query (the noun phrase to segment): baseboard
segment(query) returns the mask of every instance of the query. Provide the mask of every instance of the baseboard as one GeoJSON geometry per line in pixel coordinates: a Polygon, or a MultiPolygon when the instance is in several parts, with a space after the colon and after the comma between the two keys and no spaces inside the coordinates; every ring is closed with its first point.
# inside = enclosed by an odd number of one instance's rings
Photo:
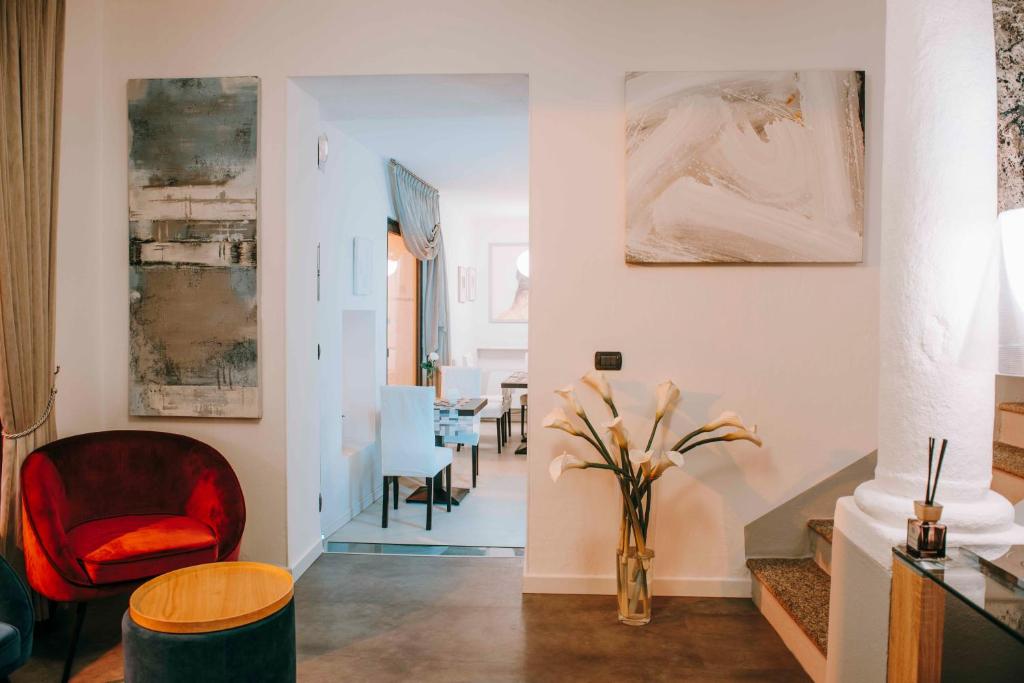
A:
{"type": "Polygon", "coordinates": [[[318,540],[293,565],[289,566],[289,571],[291,572],[294,581],[298,581],[305,572],[319,557],[323,552],[323,542],[318,540]]]}
{"type": "Polygon", "coordinates": [[[368,496],[364,495],[359,501],[359,509],[356,511],[352,511],[353,513],[349,519],[353,519],[363,511],[370,507],[377,500],[383,498],[383,487],[382,483],[380,487],[374,487],[372,492],[368,496]]]}
{"type": "MultiPolygon", "coordinates": [[[[671,577],[658,578],[655,574],[653,590],[655,595],[671,596],[723,597],[749,598],[751,594],[751,578],[671,577]]],[[[571,575],[550,575],[526,574],[523,578],[523,593],[595,594],[604,595],[614,595],[616,591],[616,581],[614,576],[571,575]]]]}

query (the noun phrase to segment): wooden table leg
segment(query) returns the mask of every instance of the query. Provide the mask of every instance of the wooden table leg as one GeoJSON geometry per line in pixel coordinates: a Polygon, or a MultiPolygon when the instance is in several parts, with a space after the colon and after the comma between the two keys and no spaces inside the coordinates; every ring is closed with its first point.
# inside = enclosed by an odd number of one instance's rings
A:
{"type": "Polygon", "coordinates": [[[944,590],[933,581],[916,571],[899,558],[894,558],[891,590],[888,653],[888,683],[939,683],[941,679],[945,598],[944,590]]]}

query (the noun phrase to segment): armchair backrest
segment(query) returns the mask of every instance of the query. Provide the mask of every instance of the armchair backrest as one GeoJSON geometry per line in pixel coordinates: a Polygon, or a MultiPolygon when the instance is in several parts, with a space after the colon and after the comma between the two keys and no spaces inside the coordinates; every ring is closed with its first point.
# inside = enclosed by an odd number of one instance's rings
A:
{"type": "Polygon", "coordinates": [[[390,473],[420,470],[433,453],[435,447],[433,405],[435,393],[433,387],[403,386],[394,385],[381,387],[381,451],[383,474],[388,477],[390,473]]]}
{"type": "Polygon", "coordinates": [[[221,542],[238,545],[245,520],[244,498],[237,477],[226,459],[211,446],[184,435],[150,431],[117,430],[82,434],[57,440],[33,451],[22,466],[22,489],[24,505],[29,514],[44,511],[65,530],[94,519],[136,514],[185,514],[202,518],[210,515],[221,542]]]}
{"type": "Polygon", "coordinates": [[[482,395],[481,372],[479,368],[467,367],[444,366],[441,368],[442,374],[442,390],[444,398],[450,400],[456,400],[466,398],[475,398],[482,395]]]}

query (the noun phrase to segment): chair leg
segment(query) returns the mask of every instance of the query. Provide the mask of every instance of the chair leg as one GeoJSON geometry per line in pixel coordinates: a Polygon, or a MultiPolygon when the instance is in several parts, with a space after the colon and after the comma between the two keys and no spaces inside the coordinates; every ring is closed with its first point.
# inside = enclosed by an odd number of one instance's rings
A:
{"type": "Polygon", "coordinates": [[[521,437],[525,437],[525,413],[526,409],[525,406],[520,406],[520,419],[521,437]]]}
{"type": "Polygon", "coordinates": [[[500,455],[502,449],[501,438],[501,433],[500,418],[495,421],[496,426],[497,446],[497,451],[500,455]]]}
{"type": "Polygon", "coordinates": [[[398,511],[399,501],[399,478],[396,476],[392,478],[393,480],[393,505],[395,510],[398,511]]]}
{"type": "Polygon", "coordinates": [[[457,452],[461,452],[462,445],[460,442],[457,446],[456,450],[457,452]]]}
{"type": "Polygon", "coordinates": [[[384,476],[383,481],[382,517],[382,528],[388,528],[388,511],[390,500],[390,492],[389,488],[391,479],[389,476],[384,476]]]}
{"type": "Polygon", "coordinates": [[[445,467],[445,486],[447,502],[446,503],[446,511],[451,512],[452,507],[451,503],[452,483],[451,485],[452,471],[452,467],[450,464],[445,467]]]}
{"type": "Polygon", "coordinates": [[[472,486],[474,489],[477,485],[477,480],[479,460],[478,456],[479,452],[479,448],[477,444],[472,447],[472,486]]]}
{"type": "Polygon", "coordinates": [[[509,408],[506,414],[506,422],[507,438],[511,438],[512,432],[512,415],[511,408],[509,408]]]}
{"type": "Polygon", "coordinates": [[[88,602],[82,602],[76,603],[76,611],[69,648],[65,662],[61,682],[66,683],[69,681],[78,642],[84,621],[88,602]]]}
{"type": "Polygon", "coordinates": [[[432,527],[432,510],[434,502],[433,477],[426,477],[427,497],[426,528],[429,531],[432,527]]]}

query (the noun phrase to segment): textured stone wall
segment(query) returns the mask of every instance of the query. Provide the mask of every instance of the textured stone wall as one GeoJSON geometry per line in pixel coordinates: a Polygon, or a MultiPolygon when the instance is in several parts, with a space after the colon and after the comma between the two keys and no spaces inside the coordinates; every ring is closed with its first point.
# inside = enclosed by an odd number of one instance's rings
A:
{"type": "Polygon", "coordinates": [[[999,211],[1024,207],[1024,0],[993,0],[995,31],[997,75],[998,129],[998,165],[999,169],[998,202],[999,211]]]}

